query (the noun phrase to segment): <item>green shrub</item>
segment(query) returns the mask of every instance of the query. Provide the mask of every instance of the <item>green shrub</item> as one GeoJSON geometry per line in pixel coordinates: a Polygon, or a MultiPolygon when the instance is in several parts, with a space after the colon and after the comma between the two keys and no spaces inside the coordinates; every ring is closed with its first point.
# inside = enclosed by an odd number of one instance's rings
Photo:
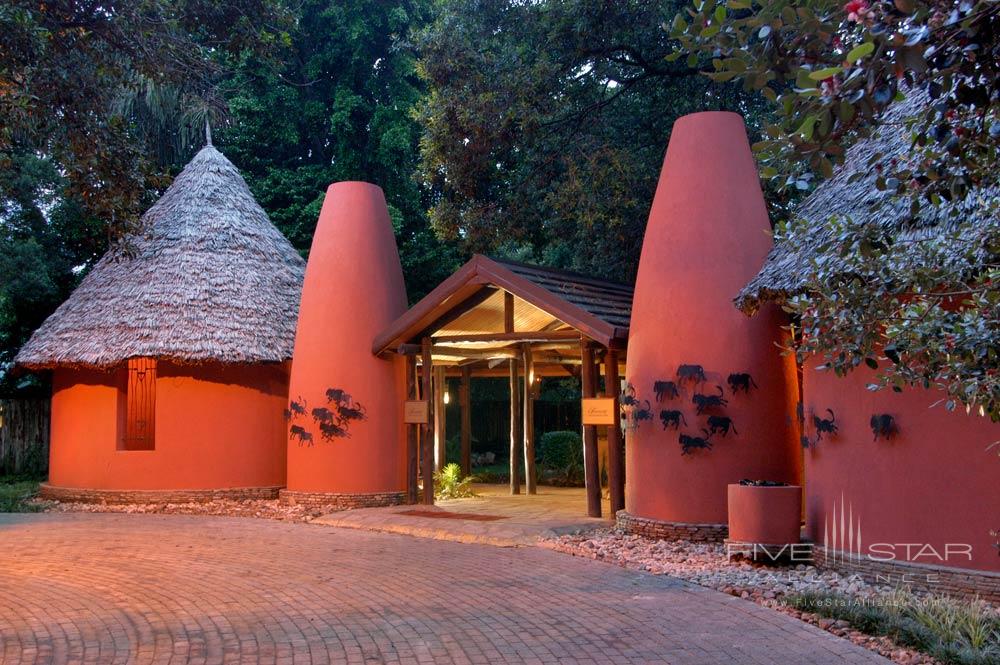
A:
{"type": "Polygon", "coordinates": [[[467,476],[463,479],[460,464],[450,463],[434,474],[435,490],[435,496],[440,499],[450,499],[476,496],[470,484],[475,481],[475,476],[467,476]]]}
{"type": "Polygon", "coordinates": [[[871,635],[886,635],[898,643],[925,653],[943,662],[959,665],[985,665],[1000,662],[1000,616],[982,601],[964,601],[941,596],[922,597],[901,590],[868,602],[839,594],[822,594],[810,593],[787,597],[788,602],[798,609],[831,618],[845,620],[855,628],[871,635]]]}
{"type": "Polygon", "coordinates": [[[13,480],[0,478],[0,513],[23,512],[36,512],[41,509],[34,505],[25,502],[36,495],[38,490],[38,482],[27,480],[13,480]]]}
{"type": "Polygon", "coordinates": [[[539,442],[539,446],[542,466],[558,475],[566,482],[580,482],[583,477],[583,463],[582,440],[580,434],[574,431],[554,431],[543,434],[539,442]]]}

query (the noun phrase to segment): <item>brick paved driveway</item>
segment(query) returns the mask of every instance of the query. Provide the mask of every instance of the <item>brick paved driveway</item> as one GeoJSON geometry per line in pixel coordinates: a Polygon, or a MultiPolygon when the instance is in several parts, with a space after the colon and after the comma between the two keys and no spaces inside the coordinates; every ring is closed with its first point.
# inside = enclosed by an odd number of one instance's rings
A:
{"type": "Polygon", "coordinates": [[[159,515],[53,514],[45,515],[0,515],[0,659],[4,664],[46,662],[218,663],[223,662],[300,663],[522,663],[618,663],[623,662],[718,663],[856,663],[885,661],[827,633],[739,599],[663,577],[655,577],[535,548],[504,549],[264,520],[159,515]]]}

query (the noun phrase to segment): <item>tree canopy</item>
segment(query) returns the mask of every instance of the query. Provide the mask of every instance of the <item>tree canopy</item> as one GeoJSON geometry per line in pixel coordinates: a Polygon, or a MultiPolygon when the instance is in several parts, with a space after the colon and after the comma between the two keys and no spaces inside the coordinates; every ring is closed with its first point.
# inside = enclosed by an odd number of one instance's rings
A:
{"type": "Polygon", "coordinates": [[[451,0],[441,3],[435,21],[416,37],[420,71],[430,90],[418,111],[423,126],[421,175],[438,195],[429,213],[431,226],[444,237],[458,242],[465,250],[498,253],[623,280],[634,278],[645,223],[672,122],[681,115],[698,110],[737,109],[756,121],[762,99],[752,92],[715,86],[688,64],[666,61],[674,46],[662,27],[681,8],[679,3],[663,0],[515,2],[451,0]]]}
{"type": "Polygon", "coordinates": [[[425,211],[430,204],[430,191],[415,179],[420,131],[412,111],[426,91],[416,72],[415,58],[407,40],[411,32],[430,20],[430,0],[331,2],[327,0],[305,0],[297,4],[296,25],[286,46],[276,53],[280,63],[274,66],[251,51],[238,60],[219,89],[229,109],[229,123],[217,135],[216,143],[241,168],[258,201],[297,249],[307,253],[328,184],[343,180],[366,180],[382,186],[396,230],[410,299],[424,295],[457,266],[458,256],[427,228],[425,211]]]}

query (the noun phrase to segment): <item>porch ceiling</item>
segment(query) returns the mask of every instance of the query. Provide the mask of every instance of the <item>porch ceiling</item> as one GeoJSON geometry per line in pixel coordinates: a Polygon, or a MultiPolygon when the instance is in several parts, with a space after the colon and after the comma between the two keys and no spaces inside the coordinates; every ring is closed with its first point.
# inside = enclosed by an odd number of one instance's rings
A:
{"type": "Polygon", "coordinates": [[[523,343],[530,343],[540,365],[551,364],[579,363],[580,340],[584,338],[623,350],[627,339],[632,293],[632,287],[551,269],[495,260],[477,255],[408,311],[374,340],[373,352],[379,355],[402,350],[405,346],[419,344],[425,338],[431,338],[434,364],[489,363],[520,355],[523,343]],[[505,295],[509,293],[513,296],[513,332],[505,325],[505,295]]]}

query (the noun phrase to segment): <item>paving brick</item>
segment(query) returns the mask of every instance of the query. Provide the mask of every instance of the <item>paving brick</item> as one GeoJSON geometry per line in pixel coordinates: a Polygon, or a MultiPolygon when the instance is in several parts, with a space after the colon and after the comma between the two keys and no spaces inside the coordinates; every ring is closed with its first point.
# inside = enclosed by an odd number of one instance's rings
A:
{"type": "Polygon", "coordinates": [[[0,661],[5,665],[40,663],[296,663],[679,663],[784,662],[782,654],[810,654],[809,663],[888,662],[831,634],[741,600],[663,576],[653,576],[532,547],[500,548],[268,520],[172,515],[54,513],[35,515],[0,515],[3,555],[0,579],[0,661]]]}

